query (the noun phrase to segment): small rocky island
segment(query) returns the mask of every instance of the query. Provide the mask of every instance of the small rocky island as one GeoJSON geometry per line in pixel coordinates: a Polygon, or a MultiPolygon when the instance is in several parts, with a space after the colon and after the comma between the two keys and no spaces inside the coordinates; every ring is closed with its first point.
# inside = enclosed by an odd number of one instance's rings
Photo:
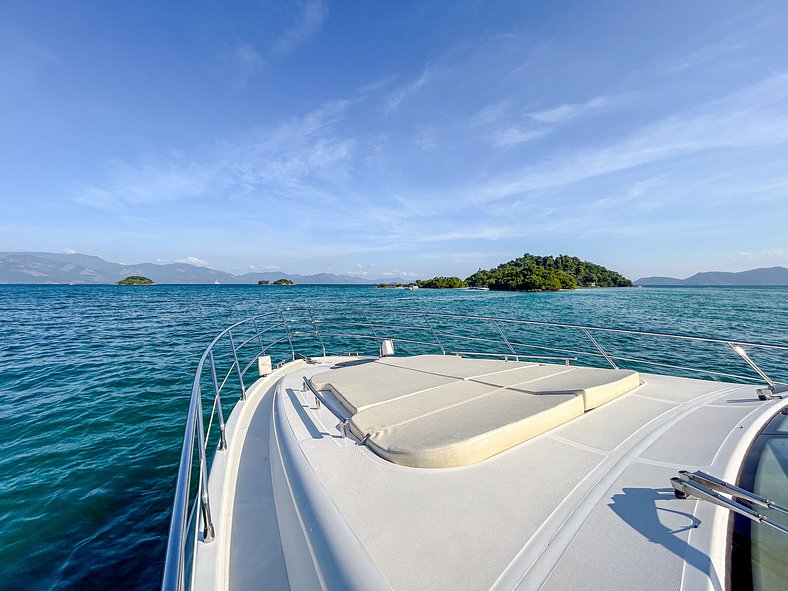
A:
{"type": "Polygon", "coordinates": [[[283,278],[277,280],[273,282],[273,285],[294,285],[294,281],[287,279],[283,278]]]}
{"type": "Polygon", "coordinates": [[[152,285],[155,283],[150,279],[143,276],[130,276],[115,283],[118,285],[152,285]]]}
{"type": "Polygon", "coordinates": [[[262,286],[263,285],[270,285],[270,282],[267,280],[259,280],[257,284],[262,286]]]}

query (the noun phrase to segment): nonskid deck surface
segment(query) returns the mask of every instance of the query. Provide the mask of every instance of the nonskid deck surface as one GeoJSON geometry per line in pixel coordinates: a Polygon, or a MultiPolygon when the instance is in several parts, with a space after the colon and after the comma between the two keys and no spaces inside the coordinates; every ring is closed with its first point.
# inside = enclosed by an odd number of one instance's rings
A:
{"type": "Polygon", "coordinates": [[[314,410],[312,397],[302,390],[302,375],[316,375],[330,366],[307,366],[281,380],[277,394],[283,429],[279,436],[291,438],[311,468],[307,475],[320,485],[310,489],[328,497],[386,583],[395,589],[484,589],[497,588],[594,589],[655,588],[680,588],[682,577],[703,572],[725,578],[709,566],[709,558],[692,543],[698,537],[696,503],[676,500],[669,487],[669,478],[678,469],[708,468],[714,465],[721,446],[733,429],[746,426],[772,402],[758,402],[754,387],[643,374],[644,385],[504,452],[472,465],[445,469],[425,469],[396,465],[377,456],[353,437],[343,439],[338,435],[336,418],[324,408],[314,410]],[[615,569],[614,577],[598,565],[615,569]]]}

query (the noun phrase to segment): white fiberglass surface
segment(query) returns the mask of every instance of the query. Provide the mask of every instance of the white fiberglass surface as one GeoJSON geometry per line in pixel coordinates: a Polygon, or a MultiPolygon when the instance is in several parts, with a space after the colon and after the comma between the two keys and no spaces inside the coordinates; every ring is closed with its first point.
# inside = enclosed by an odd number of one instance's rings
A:
{"type": "Polygon", "coordinates": [[[312,468],[312,472],[387,581],[394,589],[507,589],[538,580],[552,588],[586,589],[586,581],[578,574],[603,564],[614,572],[632,562],[642,565],[633,570],[631,585],[650,588],[657,576],[680,582],[684,563],[680,553],[694,549],[692,528],[695,503],[690,501],[676,508],[669,496],[669,476],[678,469],[705,467],[715,458],[712,452],[752,413],[759,411],[752,387],[644,375],[646,384],[555,429],[475,465],[447,469],[421,469],[395,465],[374,455],[356,440],[339,439],[335,419],[323,408],[317,411],[301,388],[300,375],[285,378],[287,397],[283,408],[299,447],[312,468]],[[688,434],[673,429],[701,408],[714,407],[702,415],[702,431],[688,434]],[[703,437],[702,453],[681,453],[692,446],[691,437],[703,437]]]}

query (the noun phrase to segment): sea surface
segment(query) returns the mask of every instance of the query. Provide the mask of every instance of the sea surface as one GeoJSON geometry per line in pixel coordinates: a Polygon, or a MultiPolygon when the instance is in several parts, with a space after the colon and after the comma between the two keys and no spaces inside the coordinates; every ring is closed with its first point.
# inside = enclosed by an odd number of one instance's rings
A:
{"type": "MultiPolygon", "coordinates": [[[[57,589],[156,589],[160,582],[172,500],[186,414],[195,368],[203,349],[221,329],[238,320],[284,307],[344,308],[395,309],[492,316],[723,337],[737,340],[788,344],[788,288],[684,288],[594,289],[552,293],[512,293],[445,290],[387,290],[356,286],[161,286],[146,287],[92,286],[0,286],[0,420],[4,440],[0,457],[0,580],[9,588],[32,590],[57,589]]],[[[748,368],[724,345],[713,347],[646,343],[647,339],[601,335],[599,340],[617,354],[748,375],[748,368]]],[[[539,339],[548,348],[531,350],[535,354],[564,354],[553,349],[575,350],[579,342],[551,336],[550,329],[526,333],[516,326],[508,335],[511,340],[539,339]]],[[[777,378],[788,379],[778,354],[752,355],[777,378]]],[[[478,337],[484,323],[458,330],[478,337]]],[[[449,320],[438,320],[436,330],[449,332],[449,320]]],[[[290,348],[274,347],[274,356],[288,354],[290,348]]]]}

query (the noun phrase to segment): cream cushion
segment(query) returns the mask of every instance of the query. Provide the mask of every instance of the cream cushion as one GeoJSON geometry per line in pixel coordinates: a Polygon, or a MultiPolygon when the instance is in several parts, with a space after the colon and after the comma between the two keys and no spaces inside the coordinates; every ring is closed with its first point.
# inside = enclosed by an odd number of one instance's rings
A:
{"type": "Polygon", "coordinates": [[[608,402],[639,386],[640,382],[639,373],[629,370],[613,370],[593,368],[575,367],[573,371],[556,374],[536,382],[520,384],[512,387],[529,392],[543,394],[564,393],[574,393],[583,397],[585,410],[590,410],[608,402]]]}
{"type": "Polygon", "coordinates": [[[525,367],[539,367],[535,364],[531,364],[482,359],[467,359],[455,356],[431,355],[409,357],[388,357],[370,362],[342,368],[315,375],[312,382],[317,389],[331,391],[351,415],[375,405],[392,401],[404,396],[412,396],[426,390],[452,383],[460,379],[468,379],[491,374],[499,374],[525,367]]]}
{"type": "Polygon", "coordinates": [[[317,389],[331,391],[351,415],[349,422],[351,432],[380,456],[398,464],[416,467],[456,467],[480,461],[547,431],[638,386],[639,374],[628,370],[610,370],[547,364],[517,363],[498,360],[466,359],[454,356],[427,355],[401,358],[391,357],[316,374],[311,380],[317,389]]]}
{"type": "MultiPolygon", "coordinates": [[[[378,455],[395,463],[418,468],[442,468],[462,466],[484,460],[583,414],[582,398],[575,395],[531,395],[503,389],[433,412],[421,415],[410,420],[396,423],[369,435],[365,443],[378,455]]],[[[363,411],[351,419],[351,429],[356,436],[363,436],[358,428],[366,423],[363,411]]]]}
{"type": "Polygon", "coordinates": [[[497,359],[484,359],[464,358],[454,355],[421,355],[408,357],[385,357],[375,361],[376,364],[437,374],[449,377],[465,379],[488,375],[505,373],[525,367],[539,367],[534,363],[527,363],[501,360],[497,359]]]}
{"type": "Polygon", "coordinates": [[[375,362],[346,367],[315,375],[312,380],[317,390],[330,390],[343,406],[352,414],[374,405],[390,401],[405,395],[413,395],[423,390],[451,383],[455,378],[427,372],[415,371],[383,364],[375,362]]]}

